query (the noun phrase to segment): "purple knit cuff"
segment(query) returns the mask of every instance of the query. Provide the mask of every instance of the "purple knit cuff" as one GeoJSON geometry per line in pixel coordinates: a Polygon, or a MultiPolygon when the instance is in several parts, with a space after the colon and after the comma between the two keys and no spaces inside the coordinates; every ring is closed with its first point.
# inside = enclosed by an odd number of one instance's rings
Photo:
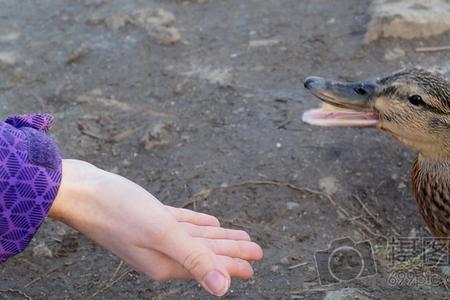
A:
{"type": "Polygon", "coordinates": [[[38,114],[34,115],[22,115],[9,118],[4,122],[0,122],[0,263],[23,251],[29,243],[45,219],[56,196],[61,182],[62,166],[60,153],[58,147],[46,134],[53,122],[53,116],[46,114],[38,114]]]}

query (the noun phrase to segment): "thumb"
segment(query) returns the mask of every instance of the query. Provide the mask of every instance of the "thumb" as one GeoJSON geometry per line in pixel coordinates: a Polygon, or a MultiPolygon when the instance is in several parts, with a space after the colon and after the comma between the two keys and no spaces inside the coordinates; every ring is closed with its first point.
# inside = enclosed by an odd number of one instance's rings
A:
{"type": "Polygon", "coordinates": [[[159,245],[160,251],[174,259],[179,263],[210,293],[217,296],[222,296],[229,290],[231,278],[225,267],[213,251],[202,243],[192,237],[183,229],[176,226],[173,230],[166,235],[165,241],[159,245]]]}

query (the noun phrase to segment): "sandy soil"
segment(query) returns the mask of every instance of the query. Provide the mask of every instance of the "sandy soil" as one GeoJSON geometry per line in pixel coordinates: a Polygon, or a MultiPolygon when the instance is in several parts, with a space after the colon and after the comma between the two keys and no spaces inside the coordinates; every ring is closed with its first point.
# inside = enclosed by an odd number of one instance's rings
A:
{"type": "MultiPolygon", "coordinates": [[[[303,88],[302,81],[309,74],[348,80],[375,77],[406,66],[418,65],[446,72],[450,52],[415,53],[417,45],[450,44],[450,33],[432,39],[406,41],[386,39],[364,46],[362,42],[369,19],[366,11],[371,1],[279,0],[210,0],[205,1],[151,0],[147,1],[57,0],[28,1],[0,0],[0,94],[1,116],[28,111],[50,111],[58,120],[52,132],[67,157],[83,159],[136,181],[168,204],[187,207],[219,216],[223,224],[247,230],[264,247],[265,259],[255,265],[255,277],[250,280],[235,280],[226,299],[324,299],[353,299],[329,291],[361,293],[370,299],[444,299],[448,293],[445,285],[431,286],[424,284],[389,286],[390,268],[383,251],[386,237],[393,235],[427,234],[410,191],[409,168],[415,154],[377,130],[338,129],[330,130],[309,127],[301,122],[301,112],[318,104],[303,88]],[[371,240],[379,270],[375,276],[325,287],[320,285],[314,262],[314,251],[325,249],[330,241],[342,237],[351,237],[354,241],[371,240]],[[153,19],[141,19],[132,12],[164,9],[153,19]],[[401,48],[405,55],[392,55],[393,48],[401,48]],[[207,197],[196,194],[212,188],[207,197]]],[[[59,223],[47,221],[26,252],[0,267],[0,299],[211,299],[193,282],[156,283],[131,270],[118,259],[81,235],[59,223]]]]}

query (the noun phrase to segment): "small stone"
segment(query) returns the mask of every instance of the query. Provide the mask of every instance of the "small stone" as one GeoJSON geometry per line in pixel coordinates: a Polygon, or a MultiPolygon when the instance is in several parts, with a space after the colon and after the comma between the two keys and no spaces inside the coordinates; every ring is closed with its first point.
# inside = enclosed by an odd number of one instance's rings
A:
{"type": "Polygon", "coordinates": [[[53,256],[53,254],[51,250],[47,247],[45,243],[40,243],[40,244],[34,247],[33,250],[33,256],[38,257],[43,257],[52,258],[53,256]]]}
{"type": "Polygon", "coordinates": [[[170,25],[175,21],[175,17],[171,12],[161,9],[142,9],[126,13],[112,16],[106,20],[107,27],[113,30],[117,30],[128,25],[144,28],[150,37],[157,39],[162,45],[171,45],[176,43],[182,39],[178,29],[170,25]]]}
{"type": "Polygon", "coordinates": [[[232,76],[232,69],[228,68],[213,68],[210,66],[206,66],[196,65],[192,70],[182,73],[182,75],[190,77],[195,77],[211,82],[209,83],[217,84],[223,86],[227,85],[230,81],[232,76]]]}
{"type": "Polygon", "coordinates": [[[371,300],[376,298],[367,293],[361,290],[353,288],[342,288],[344,289],[333,291],[328,291],[325,296],[323,300],[347,300],[351,299],[366,300],[371,300]]]}
{"type": "Polygon", "coordinates": [[[275,45],[276,45],[281,42],[280,41],[275,39],[264,39],[260,40],[253,40],[249,42],[249,48],[267,47],[275,45]]]}
{"type": "Polygon", "coordinates": [[[129,15],[125,14],[121,14],[119,15],[115,15],[111,17],[106,20],[106,24],[108,28],[115,31],[118,30],[123,27],[129,23],[129,15]]]}
{"type": "Polygon", "coordinates": [[[20,33],[16,32],[12,32],[2,35],[0,35],[0,42],[12,42],[18,39],[20,35],[20,33]]]}
{"type": "Polygon", "coordinates": [[[404,182],[400,182],[398,185],[398,189],[401,189],[399,190],[404,189],[407,187],[405,183],[404,182]]]}
{"type": "Polygon", "coordinates": [[[80,60],[83,56],[87,55],[90,49],[88,45],[84,44],[83,43],[80,47],[72,52],[66,61],[66,64],[69,65],[75,63],[80,60]]]}
{"type": "Polygon", "coordinates": [[[290,264],[290,260],[289,257],[284,257],[280,259],[280,263],[285,264],[283,265],[287,265],[290,264]]]}
{"type": "Polygon", "coordinates": [[[403,49],[399,48],[392,48],[394,49],[389,49],[385,52],[384,57],[385,60],[389,61],[396,60],[400,58],[405,56],[405,52],[403,49]]]}
{"type": "Polygon", "coordinates": [[[277,272],[279,269],[279,265],[272,265],[271,268],[272,273],[273,272],[277,272]]]}
{"type": "Polygon", "coordinates": [[[280,143],[276,143],[276,148],[280,149],[282,146],[282,144],[280,143]]]}
{"type": "Polygon", "coordinates": [[[92,26],[97,26],[103,24],[103,22],[106,20],[103,18],[98,16],[94,16],[86,20],[86,24],[92,26]]]}
{"type": "Polygon", "coordinates": [[[15,65],[17,61],[17,59],[16,55],[12,52],[0,52],[0,67],[4,66],[7,67],[15,65]]]}
{"type": "Polygon", "coordinates": [[[172,45],[180,41],[181,40],[181,36],[178,30],[179,29],[173,28],[175,27],[153,26],[155,27],[150,27],[148,30],[148,34],[152,37],[159,41],[161,44],[166,45],[172,45]]]}
{"type": "Polygon", "coordinates": [[[131,165],[132,164],[131,161],[127,160],[129,159],[124,159],[123,161],[122,159],[121,165],[127,167],[131,165]]]}
{"type": "Polygon", "coordinates": [[[157,147],[161,147],[166,146],[169,142],[170,136],[175,126],[171,123],[159,123],[154,126],[146,129],[141,139],[141,142],[146,150],[150,150],[157,147]]]}
{"type": "Polygon", "coordinates": [[[60,237],[64,236],[67,232],[65,228],[62,225],[60,228],[59,226],[57,230],[56,231],[56,235],[60,237]]]}
{"type": "Polygon", "coordinates": [[[325,177],[321,179],[320,178],[319,184],[320,188],[326,193],[330,195],[331,195],[337,192],[338,189],[337,184],[337,179],[334,177],[325,177]]]}
{"type": "Polygon", "coordinates": [[[97,88],[92,90],[88,93],[91,95],[95,96],[99,96],[103,95],[103,91],[101,89],[97,88]]]}
{"type": "Polygon", "coordinates": [[[109,169],[110,174],[111,173],[115,174],[119,174],[119,167],[117,166],[115,166],[109,169]]]}
{"type": "Polygon", "coordinates": [[[170,12],[166,10],[162,9],[150,10],[152,9],[142,9],[144,10],[140,10],[136,11],[132,14],[136,21],[140,23],[141,24],[152,24],[158,26],[167,26],[171,24],[175,21],[175,16],[170,12]]]}
{"type": "Polygon", "coordinates": [[[288,210],[293,210],[301,206],[298,203],[294,202],[287,202],[286,205],[288,210]]]}
{"type": "Polygon", "coordinates": [[[97,8],[106,3],[110,2],[110,0],[85,0],[84,3],[84,5],[88,7],[97,8]]]}
{"type": "Polygon", "coordinates": [[[418,233],[416,229],[414,228],[412,228],[409,233],[408,235],[408,239],[409,238],[413,239],[418,237],[418,233]]]}

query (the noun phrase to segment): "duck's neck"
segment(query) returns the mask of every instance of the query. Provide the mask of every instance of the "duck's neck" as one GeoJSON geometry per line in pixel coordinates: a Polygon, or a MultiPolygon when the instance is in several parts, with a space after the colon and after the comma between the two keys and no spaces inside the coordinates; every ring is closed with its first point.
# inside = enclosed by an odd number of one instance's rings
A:
{"type": "Polygon", "coordinates": [[[442,237],[450,237],[450,161],[430,160],[425,158],[419,154],[413,165],[412,172],[412,180],[415,197],[420,211],[431,231],[435,236],[442,237]]]}

